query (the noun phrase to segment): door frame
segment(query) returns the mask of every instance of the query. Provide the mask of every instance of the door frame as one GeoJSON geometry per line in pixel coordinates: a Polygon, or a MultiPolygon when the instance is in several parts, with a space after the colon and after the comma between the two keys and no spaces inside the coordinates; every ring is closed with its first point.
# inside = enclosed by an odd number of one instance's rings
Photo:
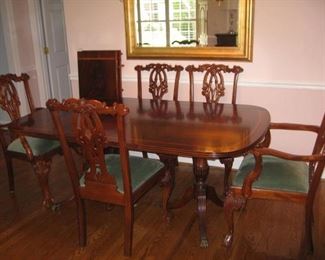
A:
{"type": "MultiPolygon", "coordinates": [[[[46,101],[51,97],[50,79],[46,57],[43,53],[44,49],[45,36],[42,22],[41,8],[39,0],[27,0],[30,24],[34,51],[35,69],[37,76],[37,83],[41,106],[45,106],[46,101]]],[[[0,0],[0,9],[3,27],[6,32],[4,35],[8,65],[10,72],[18,74],[21,74],[21,69],[19,57],[19,52],[16,39],[15,20],[14,18],[11,0],[0,0]]]]}
{"type": "Polygon", "coordinates": [[[35,69],[37,73],[37,79],[40,98],[41,104],[45,107],[45,102],[52,96],[51,93],[49,74],[48,72],[46,56],[43,55],[44,49],[44,45],[45,39],[42,22],[41,9],[40,5],[39,0],[28,0],[29,13],[32,36],[34,49],[35,61],[35,69]]]}

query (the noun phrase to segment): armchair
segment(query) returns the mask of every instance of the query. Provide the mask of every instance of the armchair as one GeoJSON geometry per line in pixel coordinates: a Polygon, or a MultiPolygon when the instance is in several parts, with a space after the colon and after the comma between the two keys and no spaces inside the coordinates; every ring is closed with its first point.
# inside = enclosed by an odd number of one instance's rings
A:
{"type": "Polygon", "coordinates": [[[228,232],[225,238],[224,243],[229,249],[232,244],[234,233],[234,224],[233,219],[235,210],[239,210],[244,208],[248,199],[258,198],[262,199],[283,200],[304,204],[305,210],[305,223],[304,238],[301,244],[301,254],[309,253],[313,251],[312,231],[313,213],[313,205],[315,196],[325,165],[325,113],[320,126],[285,123],[271,123],[270,130],[277,129],[292,131],[310,131],[316,133],[317,135],[312,153],[308,155],[293,154],[273,149],[268,147],[271,140],[270,131],[259,147],[252,149],[250,154],[245,157],[234,177],[224,204],[224,211],[228,226],[228,232]]]}

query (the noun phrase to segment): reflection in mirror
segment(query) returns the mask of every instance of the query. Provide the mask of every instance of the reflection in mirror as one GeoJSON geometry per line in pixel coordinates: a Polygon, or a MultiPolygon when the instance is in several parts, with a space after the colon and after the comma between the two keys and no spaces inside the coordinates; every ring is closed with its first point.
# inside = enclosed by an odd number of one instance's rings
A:
{"type": "Polygon", "coordinates": [[[136,0],[135,3],[134,13],[136,26],[137,46],[148,47],[152,46],[165,47],[170,46],[174,47],[195,46],[199,45],[201,46],[214,45],[222,46],[226,44],[227,46],[236,46],[236,39],[238,28],[238,0],[226,0],[222,1],[210,0],[136,0]],[[227,44],[230,38],[234,39],[231,44],[227,44]]]}
{"type": "Polygon", "coordinates": [[[252,10],[253,0],[125,0],[125,16],[127,39],[127,45],[128,57],[143,57],[150,58],[157,57],[158,53],[160,57],[177,58],[185,57],[190,58],[185,51],[191,49],[192,58],[214,58],[218,57],[228,59],[250,59],[251,52],[252,22],[252,10]]]}

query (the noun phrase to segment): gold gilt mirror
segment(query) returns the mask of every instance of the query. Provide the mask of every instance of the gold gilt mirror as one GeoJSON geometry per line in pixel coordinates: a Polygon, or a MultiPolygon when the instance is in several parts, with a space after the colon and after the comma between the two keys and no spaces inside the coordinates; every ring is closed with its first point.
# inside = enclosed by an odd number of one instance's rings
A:
{"type": "Polygon", "coordinates": [[[126,34],[127,52],[127,57],[136,59],[140,58],[149,59],[201,59],[242,60],[251,61],[252,57],[252,47],[253,5],[254,0],[124,0],[126,34]]]}

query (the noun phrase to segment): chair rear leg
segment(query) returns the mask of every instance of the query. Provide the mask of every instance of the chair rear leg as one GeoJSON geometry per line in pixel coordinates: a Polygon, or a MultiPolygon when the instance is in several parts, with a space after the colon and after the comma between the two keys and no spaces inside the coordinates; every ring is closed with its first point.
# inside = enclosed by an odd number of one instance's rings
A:
{"type": "Polygon", "coordinates": [[[5,156],[6,165],[7,169],[8,176],[9,188],[9,192],[12,194],[14,194],[15,190],[14,176],[13,172],[13,168],[12,161],[11,157],[7,156],[5,156]]]}
{"type": "Polygon", "coordinates": [[[227,196],[224,203],[224,212],[228,227],[228,232],[225,237],[224,240],[224,244],[228,249],[232,246],[234,231],[234,211],[242,209],[246,204],[246,199],[243,197],[236,198],[232,192],[228,192],[227,196]]]}
{"type": "Polygon", "coordinates": [[[124,227],[124,255],[127,256],[131,256],[132,252],[132,248],[133,232],[134,212],[133,214],[133,205],[125,205],[124,210],[124,222],[125,220],[124,227]]]}
{"type": "Polygon", "coordinates": [[[314,250],[313,245],[312,231],[313,217],[313,210],[312,206],[308,205],[306,206],[305,217],[305,233],[301,248],[302,247],[307,249],[307,254],[313,253],[314,250]]]}
{"type": "Polygon", "coordinates": [[[87,243],[87,230],[86,219],[85,204],[84,200],[79,198],[76,198],[77,210],[78,220],[79,238],[79,243],[80,247],[85,247],[87,243]]]}

